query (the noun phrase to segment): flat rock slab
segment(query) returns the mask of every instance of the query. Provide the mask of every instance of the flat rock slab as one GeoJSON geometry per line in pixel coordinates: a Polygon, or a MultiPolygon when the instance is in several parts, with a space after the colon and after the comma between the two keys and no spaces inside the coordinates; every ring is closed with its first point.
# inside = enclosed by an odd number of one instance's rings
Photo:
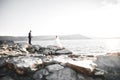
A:
{"type": "Polygon", "coordinates": [[[81,61],[71,61],[65,64],[67,65],[67,66],[79,72],[86,74],[91,75],[97,65],[90,60],[85,60],[81,61]]]}
{"type": "Polygon", "coordinates": [[[57,50],[55,54],[57,55],[64,54],[71,54],[73,53],[69,50],[67,49],[63,49],[61,50],[57,50]]]}
{"type": "Polygon", "coordinates": [[[61,48],[53,45],[48,45],[47,48],[53,50],[57,51],[55,50],[61,50],[61,48]]]}
{"type": "Polygon", "coordinates": [[[31,70],[32,71],[36,71],[38,69],[36,67],[41,64],[43,63],[41,59],[40,58],[32,57],[25,57],[21,56],[23,57],[18,57],[12,58],[7,61],[8,65],[8,67],[12,69],[12,68],[15,69],[18,74],[24,74],[28,69],[30,73],[31,70]]]}

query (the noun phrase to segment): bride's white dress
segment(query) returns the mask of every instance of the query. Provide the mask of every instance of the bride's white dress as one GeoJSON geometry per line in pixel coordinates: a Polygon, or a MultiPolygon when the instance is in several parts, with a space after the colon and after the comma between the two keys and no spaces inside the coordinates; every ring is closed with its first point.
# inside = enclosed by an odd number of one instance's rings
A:
{"type": "Polygon", "coordinates": [[[58,47],[63,48],[63,45],[62,45],[58,36],[56,36],[56,42],[58,47]]]}

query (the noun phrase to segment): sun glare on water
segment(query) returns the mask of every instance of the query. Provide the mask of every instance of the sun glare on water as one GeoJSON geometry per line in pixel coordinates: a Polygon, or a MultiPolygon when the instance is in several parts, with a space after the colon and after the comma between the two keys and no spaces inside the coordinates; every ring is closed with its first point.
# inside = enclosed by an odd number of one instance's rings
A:
{"type": "Polygon", "coordinates": [[[105,43],[106,43],[107,52],[115,52],[120,51],[120,47],[118,47],[120,44],[120,39],[107,39],[105,43]]]}

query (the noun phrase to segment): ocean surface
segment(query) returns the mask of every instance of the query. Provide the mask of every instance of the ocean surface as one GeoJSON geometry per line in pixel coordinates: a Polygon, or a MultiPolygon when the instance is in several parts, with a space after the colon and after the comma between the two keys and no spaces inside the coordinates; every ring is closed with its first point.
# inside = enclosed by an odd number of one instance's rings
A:
{"type": "MultiPolygon", "coordinates": [[[[81,39],[77,40],[60,40],[61,44],[66,48],[72,51],[74,52],[72,53],[79,54],[102,54],[110,52],[120,52],[120,39],[81,39]]],[[[41,40],[39,41],[32,41],[32,44],[35,45],[40,45],[44,47],[48,46],[49,45],[56,45],[56,41],[54,40],[41,40]]],[[[26,41],[17,41],[20,42],[28,42],[26,41]]]]}

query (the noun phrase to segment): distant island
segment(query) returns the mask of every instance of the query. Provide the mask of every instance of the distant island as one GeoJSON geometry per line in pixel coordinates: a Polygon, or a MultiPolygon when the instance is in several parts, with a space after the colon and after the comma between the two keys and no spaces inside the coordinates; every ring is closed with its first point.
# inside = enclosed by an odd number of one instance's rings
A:
{"type": "MultiPolygon", "coordinates": [[[[90,38],[79,34],[75,34],[73,35],[61,35],[59,36],[61,40],[73,40],[76,39],[74,40],[79,39],[90,39],[90,38]]],[[[0,40],[8,40],[19,41],[23,40],[21,41],[25,41],[29,38],[26,36],[0,36],[0,40]]],[[[48,35],[44,36],[33,36],[33,38],[32,39],[36,41],[39,40],[51,40],[55,39],[55,36],[57,35],[48,35]]]]}

